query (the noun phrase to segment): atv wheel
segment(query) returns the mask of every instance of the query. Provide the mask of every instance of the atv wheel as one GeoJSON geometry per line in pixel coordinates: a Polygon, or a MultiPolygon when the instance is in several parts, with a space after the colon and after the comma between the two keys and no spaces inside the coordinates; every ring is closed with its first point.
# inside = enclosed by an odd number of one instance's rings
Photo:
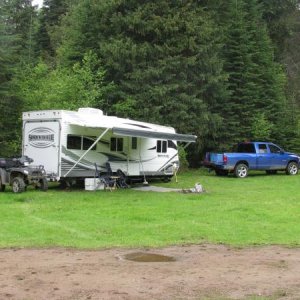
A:
{"type": "Polygon", "coordinates": [[[39,185],[39,189],[42,191],[47,191],[48,189],[48,182],[46,178],[42,178],[41,180],[40,178],[39,185]]]}
{"type": "Polygon", "coordinates": [[[25,183],[22,177],[15,177],[12,182],[12,189],[14,193],[21,193],[25,191],[26,187],[25,183]]]}

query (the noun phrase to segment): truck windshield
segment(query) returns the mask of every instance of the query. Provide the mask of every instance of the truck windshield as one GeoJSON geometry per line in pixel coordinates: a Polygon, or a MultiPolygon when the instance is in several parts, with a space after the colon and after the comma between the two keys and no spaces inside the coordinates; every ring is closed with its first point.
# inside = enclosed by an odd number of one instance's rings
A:
{"type": "Polygon", "coordinates": [[[256,153],[255,148],[253,143],[240,143],[239,145],[238,143],[237,149],[237,153],[256,153]]]}

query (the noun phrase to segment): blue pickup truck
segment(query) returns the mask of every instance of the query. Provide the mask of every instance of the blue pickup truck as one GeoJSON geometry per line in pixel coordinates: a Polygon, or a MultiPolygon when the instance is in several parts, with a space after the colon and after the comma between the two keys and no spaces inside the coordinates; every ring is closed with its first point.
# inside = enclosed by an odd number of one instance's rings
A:
{"type": "Polygon", "coordinates": [[[289,175],[295,175],[298,173],[299,163],[299,156],[292,153],[286,152],[281,148],[273,143],[261,142],[245,142],[237,144],[236,152],[232,153],[207,153],[203,164],[207,168],[215,170],[216,175],[225,176],[233,172],[237,178],[243,178],[247,176],[249,170],[262,170],[267,172],[267,174],[274,174],[278,171],[284,171],[289,175]]]}

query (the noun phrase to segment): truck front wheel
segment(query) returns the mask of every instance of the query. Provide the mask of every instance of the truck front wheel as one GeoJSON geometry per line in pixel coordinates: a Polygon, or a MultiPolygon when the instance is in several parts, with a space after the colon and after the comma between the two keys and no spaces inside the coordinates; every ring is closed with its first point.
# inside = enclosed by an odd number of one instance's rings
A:
{"type": "Polygon", "coordinates": [[[289,162],[286,169],[286,174],[289,175],[296,175],[298,172],[298,167],[297,163],[293,162],[289,162]]]}
{"type": "Polygon", "coordinates": [[[240,163],[241,164],[237,164],[234,170],[234,172],[235,176],[239,178],[243,178],[247,177],[248,173],[248,166],[246,164],[240,163]]]}
{"type": "Polygon", "coordinates": [[[22,177],[15,177],[12,182],[12,189],[14,193],[20,193],[25,191],[26,187],[24,180],[22,177]]]}

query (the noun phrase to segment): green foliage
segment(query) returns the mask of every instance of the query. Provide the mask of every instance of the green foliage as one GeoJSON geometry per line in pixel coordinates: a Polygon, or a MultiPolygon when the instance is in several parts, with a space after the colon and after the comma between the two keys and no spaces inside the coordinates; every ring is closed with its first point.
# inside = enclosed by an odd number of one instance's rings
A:
{"type": "Polygon", "coordinates": [[[33,11],[29,0],[19,0],[7,1],[1,0],[0,3],[0,156],[11,156],[20,153],[20,139],[21,125],[20,121],[22,104],[20,100],[16,95],[12,79],[15,75],[18,66],[21,62],[30,60],[31,50],[30,31],[33,17],[33,11]]]}
{"type": "Polygon", "coordinates": [[[106,73],[99,64],[97,57],[91,51],[85,54],[81,63],[75,63],[71,69],[63,67],[52,68],[48,65],[41,61],[33,68],[29,66],[25,69],[19,71],[19,76],[15,83],[18,88],[19,97],[24,101],[23,110],[56,109],[78,109],[78,107],[87,107],[104,106],[104,95],[111,85],[103,85],[103,79],[106,73]]]}
{"type": "Polygon", "coordinates": [[[282,58],[284,53],[286,40],[292,35],[292,23],[289,17],[295,13],[298,9],[300,2],[299,0],[258,0],[262,4],[263,12],[263,17],[267,24],[271,39],[272,39],[276,48],[276,53],[278,58],[282,58]]]}
{"type": "Polygon", "coordinates": [[[252,120],[260,122],[268,128],[262,135],[288,148],[300,151],[298,124],[300,102],[299,81],[299,0],[230,0],[176,1],[107,0],[99,1],[81,0],[45,0],[43,8],[38,11],[33,8],[30,0],[0,0],[0,132],[1,153],[11,153],[18,150],[21,128],[20,122],[21,112],[25,110],[61,108],[76,109],[80,106],[91,106],[101,108],[108,113],[173,126],[178,132],[195,134],[199,137],[197,143],[189,147],[187,155],[190,165],[198,165],[203,152],[214,149],[227,149],[238,141],[258,136],[259,132],[252,120]]]}
{"type": "Polygon", "coordinates": [[[60,40],[60,36],[58,35],[60,32],[59,28],[60,22],[62,17],[67,13],[69,5],[68,0],[44,0],[43,6],[39,14],[39,25],[35,34],[36,44],[36,52],[43,57],[48,59],[54,56],[56,48],[60,40]]]}
{"type": "Polygon", "coordinates": [[[183,171],[188,169],[189,164],[187,159],[187,155],[186,151],[182,145],[178,145],[178,153],[180,165],[180,171],[183,171]]]}
{"type": "Polygon", "coordinates": [[[260,113],[260,114],[255,115],[253,119],[252,120],[252,129],[251,127],[252,138],[253,140],[262,141],[269,141],[271,137],[271,132],[273,125],[273,124],[268,121],[265,116],[264,113],[260,113]]]}
{"type": "Polygon", "coordinates": [[[208,13],[193,1],[157,1],[153,2],[133,1],[104,1],[98,2],[82,1],[64,21],[64,39],[61,46],[58,50],[60,62],[67,65],[79,59],[84,49],[92,49],[101,57],[107,72],[107,79],[116,83],[116,91],[110,95],[108,100],[113,114],[125,108],[121,114],[147,121],[174,126],[180,132],[193,133],[199,136],[198,150],[203,148],[206,142],[211,142],[211,136],[218,133],[217,129],[222,121],[215,110],[215,103],[226,97],[224,81],[226,77],[222,70],[223,63],[219,55],[221,47],[219,41],[218,30],[208,13]]]}
{"type": "Polygon", "coordinates": [[[228,89],[230,96],[228,99],[219,103],[219,109],[224,119],[223,127],[224,131],[223,140],[219,142],[220,147],[227,148],[238,141],[252,138],[253,132],[253,117],[263,115],[267,122],[273,130],[269,137],[278,142],[282,141],[282,113],[285,109],[286,105],[286,101],[284,90],[286,81],[281,66],[274,62],[274,51],[264,22],[262,18],[262,9],[256,0],[242,1],[231,0],[224,12],[224,18],[219,21],[225,27],[224,55],[225,61],[224,68],[228,75],[228,89]]]}
{"type": "Polygon", "coordinates": [[[117,115],[120,116],[126,117],[130,116],[132,119],[137,113],[138,109],[136,100],[130,97],[122,101],[116,103],[113,108],[117,115]]]}

